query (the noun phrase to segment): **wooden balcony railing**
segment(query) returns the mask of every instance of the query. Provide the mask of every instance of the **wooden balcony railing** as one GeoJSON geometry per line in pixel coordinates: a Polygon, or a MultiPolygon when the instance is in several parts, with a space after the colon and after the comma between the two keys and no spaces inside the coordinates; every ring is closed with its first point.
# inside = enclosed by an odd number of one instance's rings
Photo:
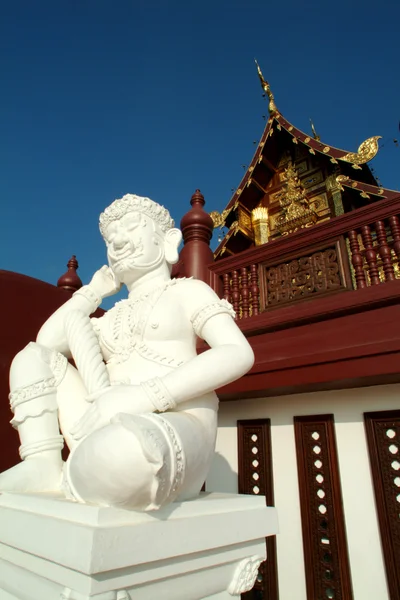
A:
{"type": "Polygon", "coordinates": [[[383,200],[335,218],[329,221],[272,241],[234,256],[223,259],[209,266],[214,275],[216,291],[233,304],[238,319],[246,319],[303,300],[310,300],[333,294],[337,294],[371,286],[376,286],[400,278],[400,195],[388,200],[383,200]]]}

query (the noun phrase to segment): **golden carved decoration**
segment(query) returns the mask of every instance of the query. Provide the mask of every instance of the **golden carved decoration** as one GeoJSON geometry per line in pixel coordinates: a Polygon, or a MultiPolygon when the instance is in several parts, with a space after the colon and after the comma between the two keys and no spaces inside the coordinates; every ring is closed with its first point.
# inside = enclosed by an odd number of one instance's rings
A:
{"type": "Polygon", "coordinates": [[[289,133],[290,132],[293,130],[293,126],[290,126],[288,129],[289,133]]]}
{"type": "Polygon", "coordinates": [[[381,189],[379,189],[378,194],[381,195],[385,192],[384,191],[381,187],[381,189]]]}
{"type": "Polygon", "coordinates": [[[370,197],[365,191],[361,191],[363,192],[360,192],[360,196],[363,198],[369,199],[370,197]]]}
{"type": "Polygon", "coordinates": [[[327,191],[330,191],[334,192],[340,189],[341,189],[341,187],[337,177],[334,176],[336,175],[331,175],[327,177],[325,182],[327,191]]]}
{"type": "Polygon", "coordinates": [[[348,153],[340,159],[358,165],[367,163],[375,157],[379,149],[378,140],[381,139],[381,136],[374,136],[364,141],[359,147],[357,153],[348,153]]]}
{"type": "Polygon", "coordinates": [[[330,162],[334,164],[338,164],[337,160],[333,157],[330,159],[330,162]]]}
{"type": "Polygon", "coordinates": [[[256,60],[255,61],[256,65],[258,74],[262,88],[267,95],[269,99],[269,104],[268,108],[270,115],[274,115],[277,111],[277,108],[275,103],[274,96],[271,90],[269,83],[265,80],[261,70],[256,60]]]}
{"type": "Polygon", "coordinates": [[[323,193],[316,196],[312,197],[309,201],[310,206],[317,214],[320,218],[330,214],[328,199],[326,193],[323,193]]]}
{"type": "Polygon", "coordinates": [[[269,224],[268,209],[265,207],[257,207],[252,211],[251,216],[254,234],[254,238],[256,246],[258,246],[267,243],[269,239],[269,224]]]}
{"type": "Polygon", "coordinates": [[[252,219],[249,211],[242,206],[239,210],[238,212],[238,216],[239,226],[241,230],[249,236],[252,237],[252,219]]]}
{"type": "Polygon", "coordinates": [[[277,128],[280,132],[281,130],[281,126],[279,122],[277,125],[277,128]]]}
{"type": "Polygon", "coordinates": [[[236,235],[239,229],[239,223],[238,221],[234,221],[230,227],[229,231],[232,231],[234,236],[235,235],[236,235]]]}
{"type": "Polygon", "coordinates": [[[292,141],[294,144],[298,144],[298,141],[296,137],[294,137],[293,136],[292,141]]]}
{"type": "Polygon", "coordinates": [[[282,211],[275,222],[275,226],[282,235],[286,235],[300,228],[312,226],[317,220],[317,214],[310,206],[304,189],[300,181],[296,170],[290,162],[285,172],[285,180],[284,196],[279,200],[282,211]]]}
{"type": "Polygon", "coordinates": [[[309,142],[311,138],[307,136],[304,140],[304,143],[308,143],[309,142]]]}
{"type": "Polygon", "coordinates": [[[328,153],[330,151],[330,147],[329,146],[325,146],[323,149],[323,153],[328,153]]]}
{"type": "Polygon", "coordinates": [[[338,187],[340,191],[344,191],[344,190],[342,183],[347,184],[351,181],[349,177],[344,175],[339,175],[336,177],[336,181],[338,185],[338,187]]]}
{"type": "Polygon", "coordinates": [[[309,148],[309,152],[314,155],[315,155],[315,152],[313,148],[309,148]]]}
{"type": "Polygon", "coordinates": [[[217,211],[213,211],[209,213],[214,225],[214,228],[220,228],[225,226],[225,222],[227,217],[230,212],[230,209],[226,209],[220,213],[217,211]]]}
{"type": "MultiPolygon", "coordinates": [[[[306,188],[308,193],[311,191],[309,188],[313,188],[319,184],[323,182],[324,177],[322,171],[318,171],[312,175],[307,176],[302,179],[301,181],[304,188],[306,188]]],[[[299,169],[297,166],[297,172],[299,175],[299,169]]]]}

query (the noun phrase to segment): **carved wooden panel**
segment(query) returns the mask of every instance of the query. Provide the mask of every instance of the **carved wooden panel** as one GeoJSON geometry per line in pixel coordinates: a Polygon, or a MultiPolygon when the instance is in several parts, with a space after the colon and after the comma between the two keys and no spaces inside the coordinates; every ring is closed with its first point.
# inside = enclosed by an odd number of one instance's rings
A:
{"type": "MultiPolygon", "coordinates": [[[[238,483],[239,493],[245,494],[264,495],[268,506],[274,506],[272,459],[270,428],[270,419],[257,419],[238,421],[238,483]]],[[[276,536],[266,537],[267,555],[267,561],[261,565],[256,583],[252,591],[242,597],[248,600],[278,600],[279,596],[278,592],[276,546],[276,536]]]]}
{"type": "Polygon", "coordinates": [[[365,413],[365,422],[370,458],[379,524],[388,585],[391,600],[400,600],[400,410],[393,411],[365,413]]]}
{"type": "Polygon", "coordinates": [[[338,242],[326,248],[320,249],[309,254],[291,258],[277,265],[265,265],[263,269],[262,280],[264,292],[264,310],[272,306],[284,304],[309,297],[325,294],[349,287],[343,266],[342,244],[338,242]]]}
{"type": "Polygon", "coordinates": [[[318,416],[296,417],[294,419],[303,537],[304,554],[306,574],[307,600],[315,600],[331,599],[338,600],[353,600],[352,589],[347,547],[335,437],[333,415],[316,415],[318,416]]]}

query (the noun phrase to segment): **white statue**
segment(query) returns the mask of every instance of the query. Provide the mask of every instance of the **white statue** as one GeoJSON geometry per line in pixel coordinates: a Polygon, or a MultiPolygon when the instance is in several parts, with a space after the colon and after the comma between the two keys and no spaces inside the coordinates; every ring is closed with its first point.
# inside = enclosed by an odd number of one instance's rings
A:
{"type": "Polygon", "coordinates": [[[177,262],[181,233],[174,224],[167,210],[150,199],[127,195],[112,203],[100,217],[100,229],[106,244],[109,265],[96,272],[89,285],[83,287],[50,317],[40,330],[35,343],[31,343],[14,358],[10,372],[10,402],[14,417],[11,424],[19,431],[21,463],[0,475],[0,491],[29,492],[61,492],[78,501],[143,510],[156,509],[172,501],[193,498],[200,492],[213,456],[216,435],[218,399],[213,390],[240,377],[251,368],[254,359],[252,349],[234,321],[232,307],[203,282],[192,279],[170,279],[171,265],[177,262]],[[118,302],[101,318],[90,318],[103,299],[116,293],[123,283],[128,287],[129,298],[118,302]],[[198,356],[196,352],[196,335],[205,340],[211,348],[198,356]],[[65,440],[71,451],[64,465],[60,454],[65,440]],[[72,355],[77,369],[66,362],[72,355]]]}

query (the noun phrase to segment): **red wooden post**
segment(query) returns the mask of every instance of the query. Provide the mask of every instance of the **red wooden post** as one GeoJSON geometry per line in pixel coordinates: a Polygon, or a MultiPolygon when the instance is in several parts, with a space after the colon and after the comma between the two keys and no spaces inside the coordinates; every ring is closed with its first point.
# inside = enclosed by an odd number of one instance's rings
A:
{"type": "Polygon", "coordinates": [[[71,292],[75,292],[82,287],[82,282],[76,272],[79,266],[75,255],[73,255],[67,264],[68,271],[59,278],[57,283],[57,287],[62,288],[71,292]]]}
{"type": "Polygon", "coordinates": [[[223,298],[229,302],[231,302],[231,295],[230,284],[229,273],[224,273],[223,276],[223,298]]]}
{"type": "Polygon", "coordinates": [[[184,246],[180,253],[180,260],[183,265],[183,270],[186,277],[192,277],[202,280],[208,284],[212,284],[211,275],[208,266],[213,262],[214,257],[209,245],[212,235],[214,226],[211,217],[204,209],[205,202],[204,197],[198,189],[192,196],[190,203],[192,207],[183,217],[180,224],[183,236],[184,246]]]}
{"type": "Polygon", "coordinates": [[[251,282],[251,286],[250,288],[251,292],[251,296],[252,314],[254,316],[259,314],[259,293],[260,293],[258,281],[258,268],[256,264],[250,265],[251,282]]]}
{"type": "Polygon", "coordinates": [[[383,264],[383,268],[385,275],[386,281],[391,281],[395,280],[395,276],[393,267],[392,262],[391,250],[389,245],[388,245],[385,226],[384,221],[377,221],[375,224],[376,231],[379,244],[379,253],[381,257],[383,264]]]}
{"type": "Polygon", "coordinates": [[[249,295],[250,295],[248,283],[248,273],[246,267],[242,267],[240,270],[241,280],[241,286],[242,308],[242,318],[247,318],[249,315],[249,295]]]}
{"type": "Polygon", "coordinates": [[[237,314],[237,318],[240,318],[239,312],[240,308],[240,298],[239,283],[239,279],[238,270],[237,272],[236,270],[232,272],[232,302],[233,308],[237,314]]]}
{"type": "Polygon", "coordinates": [[[354,269],[357,288],[363,288],[367,287],[366,279],[365,274],[363,267],[363,259],[358,242],[356,230],[352,230],[348,232],[350,244],[351,251],[352,255],[352,262],[354,269]]]}
{"type": "Polygon", "coordinates": [[[394,215],[388,218],[394,242],[393,245],[394,250],[398,259],[400,259],[400,224],[398,216],[394,215]]]}
{"type": "Polygon", "coordinates": [[[376,285],[380,283],[379,274],[377,266],[376,257],[376,252],[373,247],[373,243],[370,226],[366,225],[361,227],[361,233],[364,245],[366,250],[365,254],[369,269],[370,280],[372,285],[376,285]]]}

